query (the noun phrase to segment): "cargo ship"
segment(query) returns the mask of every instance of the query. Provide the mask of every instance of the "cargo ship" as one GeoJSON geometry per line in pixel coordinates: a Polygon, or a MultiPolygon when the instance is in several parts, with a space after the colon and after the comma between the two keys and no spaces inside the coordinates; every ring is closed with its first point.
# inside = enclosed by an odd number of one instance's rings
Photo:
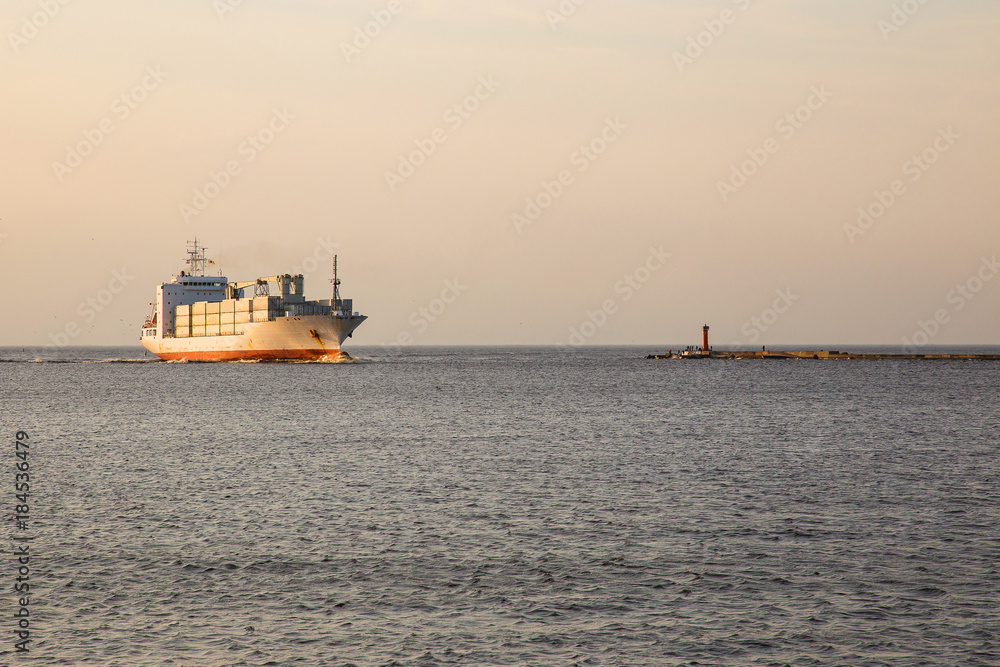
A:
{"type": "Polygon", "coordinates": [[[307,301],[304,296],[304,275],[281,275],[262,277],[246,282],[229,282],[226,277],[205,275],[206,266],[215,263],[205,257],[205,249],[196,240],[188,243],[188,268],[157,288],[153,310],[144,322],[140,339],[143,346],[161,359],[195,361],[278,360],[335,361],[346,357],[340,346],[367,317],[353,311],[353,300],[340,298],[336,255],[333,260],[332,299],[307,301]]]}

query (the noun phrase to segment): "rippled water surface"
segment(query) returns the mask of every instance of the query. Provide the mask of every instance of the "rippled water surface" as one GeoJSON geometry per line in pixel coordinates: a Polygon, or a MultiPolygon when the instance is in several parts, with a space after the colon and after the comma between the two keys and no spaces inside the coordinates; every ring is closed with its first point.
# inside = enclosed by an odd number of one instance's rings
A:
{"type": "MultiPolygon", "coordinates": [[[[89,349],[57,354],[0,350],[2,425],[8,441],[18,428],[32,436],[33,665],[1000,665],[1000,490],[998,464],[1000,363],[885,361],[646,361],[647,349],[621,348],[565,352],[542,348],[352,349],[356,364],[145,364],[136,349],[89,349]]],[[[4,612],[0,664],[15,664],[12,613],[4,612]]],[[[13,609],[13,567],[6,566],[2,607],[13,609]]]]}

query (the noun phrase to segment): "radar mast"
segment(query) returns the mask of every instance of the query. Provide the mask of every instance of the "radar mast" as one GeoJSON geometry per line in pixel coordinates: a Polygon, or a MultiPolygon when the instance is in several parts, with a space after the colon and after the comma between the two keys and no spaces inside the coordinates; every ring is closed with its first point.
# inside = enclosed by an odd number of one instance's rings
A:
{"type": "Polygon", "coordinates": [[[205,256],[205,248],[199,245],[197,238],[188,242],[188,248],[187,252],[189,257],[186,261],[189,268],[189,275],[196,276],[205,276],[205,271],[208,261],[205,256]]]}

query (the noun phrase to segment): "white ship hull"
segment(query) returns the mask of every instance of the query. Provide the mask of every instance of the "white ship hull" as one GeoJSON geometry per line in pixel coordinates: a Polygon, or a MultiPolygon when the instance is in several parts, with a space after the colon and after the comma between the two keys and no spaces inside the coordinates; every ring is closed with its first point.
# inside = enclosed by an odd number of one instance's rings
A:
{"type": "Polygon", "coordinates": [[[367,317],[353,314],[349,316],[318,315],[297,317],[281,317],[271,321],[235,325],[233,335],[178,337],[150,337],[141,339],[145,348],[164,360],[211,361],[257,360],[311,360],[316,361],[333,360],[340,356],[342,344],[367,317]]]}

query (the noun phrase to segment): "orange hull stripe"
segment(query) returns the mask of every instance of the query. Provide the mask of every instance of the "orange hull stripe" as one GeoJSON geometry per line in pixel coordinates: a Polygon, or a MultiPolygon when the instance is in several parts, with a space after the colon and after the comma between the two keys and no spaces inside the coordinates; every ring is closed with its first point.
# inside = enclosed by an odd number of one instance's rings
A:
{"type": "Polygon", "coordinates": [[[309,350],[282,350],[277,350],[195,351],[171,352],[162,352],[156,355],[165,360],[218,361],[251,360],[321,360],[326,358],[337,357],[342,353],[338,350],[315,349],[309,350]]]}

